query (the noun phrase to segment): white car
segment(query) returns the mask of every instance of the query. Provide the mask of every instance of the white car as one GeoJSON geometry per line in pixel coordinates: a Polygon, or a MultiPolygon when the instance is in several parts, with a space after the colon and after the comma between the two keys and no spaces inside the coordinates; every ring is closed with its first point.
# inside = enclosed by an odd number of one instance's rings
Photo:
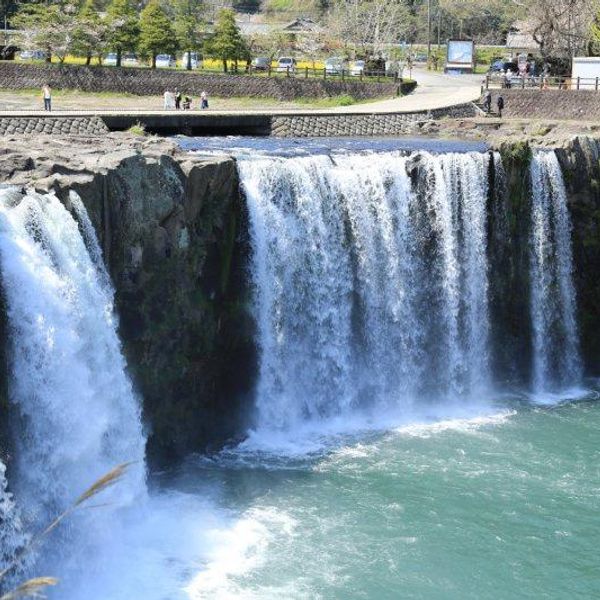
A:
{"type": "Polygon", "coordinates": [[[296,62],[294,58],[290,57],[280,57],[278,61],[276,69],[277,72],[285,72],[294,73],[296,68],[296,62]]]}
{"type": "Polygon", "coordinates": [[[174,58],[170,55],[166,54],[160,54],[156,56],[156,68],[170,68],[176,66],[176,62],[174,58]]]}
{"type": "Polygon", "coordinates": [[[363,60],[357,60],[352,63],[351,62],[350,71],[350,75],[353,76],[360,76],[364,74],[365,66],[366,62],[363,60]]]}
{"type": "Polygon", "coordinates": [[[115,53],[109,53],[104,57],[103,61],[103,65],[108,66],[116,66],[117,62],[117,54],[115,53]]]}
{"type": "Polygon", "coordinates": [[[137,56],[133,53],[127,53],[122,55],[122,65],[125,66],[138,66],[139,62],[137,56]]]}
{"type": "Polygon", "coordinates": [[[26,50],[19,53],[19,58],[22,60],[45,60],[46,56],[45,52],[41,50],[26,50]]]}
{"type": "Polygon", "coordinates": [[[345,67],[344,59],[340,57],[332,57],[325,60],[325,71],[327,75],[337,75],[341,74],[345,67]]]}
{"type": "MultiPolygon", "coordinates": [[[[203,66],[203,61],[198,52],[191,52],[191,68],[194,69],[201,69],[203,66]]],[[[181,68],[187,69],[188,61],[188,56],[190,53],[186,52],[182,55],[181,68]]]]}

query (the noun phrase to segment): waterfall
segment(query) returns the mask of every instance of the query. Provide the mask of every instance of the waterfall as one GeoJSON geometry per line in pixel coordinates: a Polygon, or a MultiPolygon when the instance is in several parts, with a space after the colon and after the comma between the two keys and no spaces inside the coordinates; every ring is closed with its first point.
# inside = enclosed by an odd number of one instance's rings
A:
{"type": "MultiPolygon", "coordinates": [[[[30,527],[45,525],[99,477],[124,461],[135,461],[128,475],[102,499],[111,506],[87,518],[82,536],[92,544],[95,536],[102,536],[102,528],[111,513],[145,494],[144,444],[139,405],[126,374],[114,317],[114,292],[102,263],[98,244],[80,199],[71,193],[71,204],[80,224],[54,194],[22,193],[13,189],[0,190],[0,266],[9,332],[10,380],[9,394],[14,413],[12,427],[16,459],[12,487],[21,512],[30,527]]],[[[0,513],[8,505],[0,500],[0,513]]],[[[73,561],[81,560],[81,546],[77,546],[80,554],[73,561]]]]}
{"type": "Polygon", "coordinates": [[[476,153],[433,155],[422,153],[408,157],[392,152],[373,155],[323,155],[296,158],[262,157],[238,161],[249,210],[252,251],[251,273],[261,359],[257,393],[258,423],[266,428],[288,428],[299,421],[347,414],[356,408],[374,407],[404,410],[421,399],[469,400],[489,386],[487,226],[488,155],[476,153]]]}
{"type": "Polygon", "coordinates": [[[559,162],[554,151],[535,151],[531,164],[532,203],[531,214],[530,260],[531,266],[531,316],[533,331],[533,388],[535,393],[541,393],[559,390],[578,384],[581,380],[582,372],[576,317],[576,305],[572,271],[571,226],[564,183],[559,162]]]}
{"type": "MultiPolygon", "coordinates": [[[[26,543],[27,537],[23,531],[20,516],[12,495],[8,490],[8,485],[6,477],[6,467],[0,460],[0,571],[6,568],[14,557],[16,552],[26,543]]],[[[2,585],[0,585],[0,590],[2,589],[2,585]]]]}

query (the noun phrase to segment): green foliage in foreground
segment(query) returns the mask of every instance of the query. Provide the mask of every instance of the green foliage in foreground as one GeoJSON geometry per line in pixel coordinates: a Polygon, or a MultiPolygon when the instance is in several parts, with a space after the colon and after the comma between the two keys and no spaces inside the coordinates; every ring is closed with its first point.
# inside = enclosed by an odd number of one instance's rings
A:
{"type": "Polygon", "coordinates": [[[139,122],[137,122],[128,129],[127,132],[131,134],[139,136],[143,136],[146,135],[145,125],[139,122]]]}

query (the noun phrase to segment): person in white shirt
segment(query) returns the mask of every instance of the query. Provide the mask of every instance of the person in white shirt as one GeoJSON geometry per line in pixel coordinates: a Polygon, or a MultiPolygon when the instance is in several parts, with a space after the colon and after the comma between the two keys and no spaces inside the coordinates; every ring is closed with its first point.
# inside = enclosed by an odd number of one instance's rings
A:
{"type": "Polygon", "coordinates": [[[50,87],[46,82],[42,88],[42,94],[44,102],[44,110],[47,111],[51,111],[51,91],[50,87]]]}

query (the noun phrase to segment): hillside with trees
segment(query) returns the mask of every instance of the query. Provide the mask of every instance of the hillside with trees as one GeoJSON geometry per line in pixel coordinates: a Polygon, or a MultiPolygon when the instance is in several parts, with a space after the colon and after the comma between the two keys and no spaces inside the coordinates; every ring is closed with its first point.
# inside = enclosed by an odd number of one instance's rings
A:
{"type": "Polygon", "coordinates": [[[541,57],[567,60],[575,54],[600,54],[600,0],[259,0],[59,0],[0,0],[0,8],[11,27],[20,30],[20,47],[41,50],[61,61],[71,54],[85,58],[88,65],[95,58],[99,60],[109,52],[116,53],[116,64],[120,65],[124,53],[135,52],[153,63],[157,54],[191,53],[197,51],[221,60],[225,69],[228,61],[243,61],[258,53],[272,57],[285,53],[293,53],[314,61],[316,56],[335,52],[349,56],[386,55],[390,49],[417,43],[443,44],[449,38],[472,39],[479,44],[504,44],[516,22],[526,23],[527,33],[536,41],[541,57]],[[287,32],[281,25],[297,19],[317,24],[312,31],[287,32]],[[255,28],[249,33],[240,29],[241,22],[247,22],[255,28]]]}

